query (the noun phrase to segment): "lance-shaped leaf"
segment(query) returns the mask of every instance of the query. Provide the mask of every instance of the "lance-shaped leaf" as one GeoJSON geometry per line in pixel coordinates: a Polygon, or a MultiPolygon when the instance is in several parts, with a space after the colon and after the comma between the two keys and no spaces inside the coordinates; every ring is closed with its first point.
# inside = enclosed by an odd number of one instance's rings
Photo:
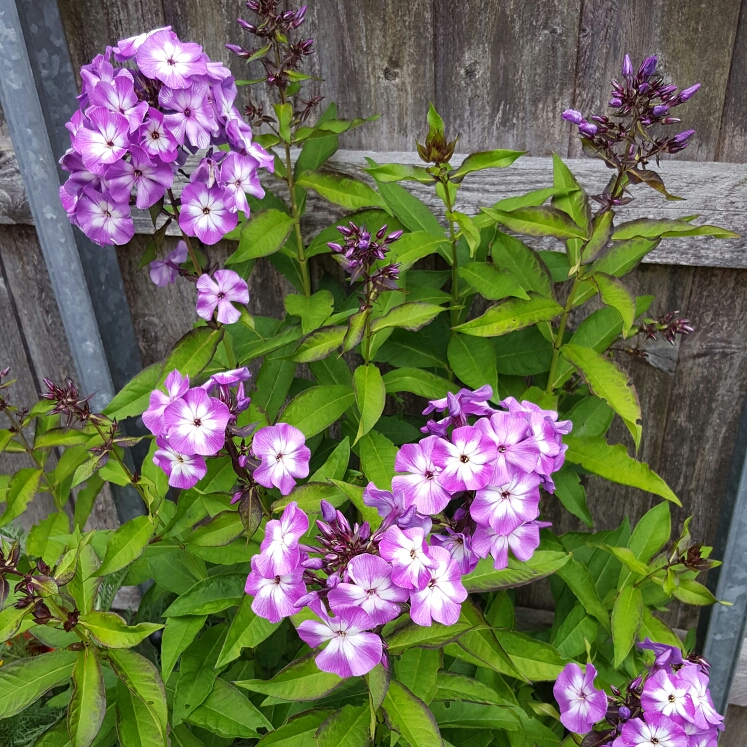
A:
{"type": "Polygon", "coordinates": [[[255,648],[270,636],[278,627],[280,623],[272,623],[254,613],[251,608],[253,599],[246,594],[242,599],[236,614],[228,630],[219,655],[216,666],[220,668],[238,658],[244,648],[255,648]]]}
{"type": "Polygon", "coordinates": [[[508,654],[516,667],[529,681],[554,681],[568,662],[553,646],[516,631],[496,630],[495,633],[500,643],[508,654]]]}
{"type": "Polygon", "coordinates": [[[372,716],[369,704],[359,705],[347,705],[330,715],[318,728],[315,735],[318,747],[367,747],[369,741],[372,716]]]}
{"type": "Polygon", "coordinates": [[[643,608],[642,594],[640,588],[631,585],[623,588],[619,593],[614,605],[612,613],[612,634],[614,650],[614,656],[613,667],[619,668],[630,651],[635,641],[641,623],[643,608]]]}
{"type": "Polygon", "coordinates": [[[433,184],[435,179],[424,167],[404,164],[391,163],[370,167],[363,170],[370,174],[377,182],[384,183],[397,182],[405,180],[413,180],[425,184],[433,184]]]}
{"type": "Polygon", "coordinates": [[[288,313],[301,318],[302,331],[305,335],[320,327],[333,311],[334,299],[329,291],[321,290],[308,297],[298,294],[289,294],[284,299],[284,304],[288,313]]]}
{"type": "Polygon", "coordinates": [[[466,175],[476,171],[492,168],[504,168],[509,166],[526,152],[514,151],[502,149],[497,150],[485,151],[475,153],[468,155],[459,167],[450,174],[450,179],[458,181],[466,175]]]}
{"type": "Polygon", "coordinates": [[[481,337],[494,337],[525,328],[538,322],[549,321],[562,313],[563,309],[558,303],[551,299],[532,293],[529,300],[514,298],[500,302],[490,307],[482,316],[455,327],[454,330],[463,334],[481,337]]]}
{"type": "Polygon", "coordinates": [[[334,711],[328,708],[322,709],[321,708],[303,712],[288,718],[287,722],[274,731],[267,734],[258,742],[258,747],[312,747],[316,747],[315,734],[319,728],[334,711]]]}
{"type": "Polygon", "coordinates": [[[500,300],[508,297],[529,298],[526,292],[515,277],[506,270],[500,269],[490,262],[470,262],[458,268],[458,275],[488,300],[500,300]]]}
{"type": "Polygon", "coordinates": [[[373,189],[363,182],[333,173],[307,172],[297,180],[297,184],[307,189],[312,189],[325,199],[348,210],[355,210],[366,207],[385,207],[384,203],[380,195],[376,193],[373,189]]]}
{"type": "Polygon", "coordinates": [[[405,367],[392,370],[383,375],[382,379],[385,385],[387,393],[392,394],[407,391],[430,400],[444,398],[449,391],[456,392],[457,388],[447,380],[430,372],[415,368],[409,368],[405,367]]]}
{"type": "Polygon", "coordinates": [[[307,438],[315,435],[334,423],[354,402],[355,396],[351,388],[340,385],[335,386],[322,386],[312,387],[304,391],[291,401],[280,416],[280,421],[293,425],[301,430],[307,438]]]}
{"type": "Polygon", "coordinates": [[[389,668],[385,668],[380,662],[366,675],[364,675],[370,695],[371,708],[376,713],[383,703],[387,691],[391,680],[391,673],[389,668]]]}
{"type": "Polygon", "coordinates": [[[491,687],[483,682],[464,675],[450,672],[442,671],[437,674],[436,680],[437,690],[434,700],[441,701],[465,701],[490,705],[503,705],[507,702],[491,687]]]}
{"type": "Polygon", "coordinates": [[[707,587],[697,581],[681,578],[671,593],[675,598],[684,603],[695,606],[707,606],[715,604],[720,601],[710,592],[707,587]]]}
{"type": "Polygon", "coordinates": [[[724,228],[707,224],[698,226],[694,226],[687,221],[666,219],[639,219],[619,225],[613,234],[613,240],[622,240],[642,237],[651,239],[673,237],[706,236],[723,239],[730,238],[739,238],[739,234],[724,228]]]}
{"type": "Polygon", "coordinates": [[[605,629],[609,631],[609,616],[599,598],[594,581],[587,566],[573,558],[558,571],[558,575],[569,587],[573,593],[589,614],[593,616],[605,629]]]}
{"type": "Polygon", "coordinates": [[[356,442],[372,429],[383,413],[386,397],[386,389],[379,369],[373,364],[359,366],[354,373],[354,391],[360,417],[358,431],[356,437],[356,442]]]}
{"type": "Polygon", "coordinates": [[[188,332],[173,346],[165,362],[159,378],[157,386],[162,387],[168,374],[174,370],[180,371],[183,376],[189,376],[192,380],[196,377],[205,369],[212,359],[224,333],[223,328],[215,329],[208,327],[199,327],[188,332]]]}
{"type": "Polygon", "coordinates": [[[167,618],[166,624],[163,634],[161,649],[162,680],[168,681],[178,659],[193,641],[206,622],[208,616],[189,616],[167,618]]]}
{"type": "MultiPolygon", "coordinates": [[[[379,193],[385,202],[385,208],[389,211],[410,231],[426,231],[440,238],[446,238],[444,229],[428,207],[420,200],[398,184],[377,182],[379,193]]],[[[377,165],[371,159],[367,159],[370,165],[377,165]]]]}
{"type": "Polygon", "coordinates": [[[351,352],[360,342],[364,333],[367,319],[372,311],[368,308],[353,314],[348,321],[348,326],[345,332],[342,342],[342,353],[351,352]]]}
{"type": "Polygon", "coordinates": [[[155,527],[148,516],[140,516],[120,526],[109,538],[106,548],[106,553],[103,563],[93,576],[103,576],[112,574],[126,567],[140,556],[154,534],[155,527]]]}
{"type": "Polygon", "coordinates": [[[270,255],[280,250],[286,241],[294,225],[294,219],[286,213],[275,209],[267,209],[253,215],[249,221],[245,222],[241,230],[238,249],[226,261],[227,265],[238,264],[245,261],[270,255]]]}
{"type": "Polygon", "coordinates": [[[541,206],[522,208],[509,212],[486,208],[481,208],[482,211],[495,221],[518,233],[533,236],[551,236],[561,239],[586,238],[586,231],[580,227],[565,213],[555,208],[541,206]]]}
{"type": "MultiPolygon", "coordinates": [[[[13,605],[9,605],[0,611],[0,643],[3,643],[16,635],[26,614],[31,611],[31,608],[19,609],[13,605]]],[[[4,578],[0,582],[0,591],[4,591],[6,595],[9,589],[3,585],[3,581],[7,584],[4,578]]]]}
{"type": "Polygon", "coordinates": [[[118,392],[103,411],[107,416],[119,420],[136,415],[142,414],[148,407],[150,394],[157,385],[162,367],[161,362],[151,365],[141,371],[118,392]]]}
{"type": "Polygon", "coordinates": [[[347,332],[347,328],[343,326],[333,326],[320,329],[312,333],[301,343],[292,357],[292,361],[298,363],[307,363],[317,361],[326,357],[342,345],[347,332]]]}
{"type": "Polygon", "coordinates": [[[618,278],[622,277],[637,267],[642,259],[659,245],[661,239],[649,239],[639,237],[628,240],[613,242],[610,247],[597,258],[591,268],[594,273],[601,272],[618,278]]]}
{"type": "Polygon", "coordinates": [[[403,737],[407,740],[411,747],[443,747],[443,742],[435,718],[424,702],[416,697],[402,684],[396,680],[392,680],[384,700],[383,706],[388,724],[403,737]]]}
{"type": "Polygon", "coordinates": [[[570,170],[558,155],[553,154],[553,187],[563,191],[553,197],[552,202],[553,206],[568,214],[576,224],[588,230],[591,222],[591,210],[588,197],[570,170]]]}
{"type": "Polygon", "coordinates": [[[469,593],[481,593],[522,586],[555,573],[569,561],[571,556],[565,552],[538,551],[526,562],[519,562],[510,557],[508,568],[500,570],[494,570],[492,558],[480,560],[474,571],[463,577],[462,582],[469,593]]]}
{"type": "Polygon", "coordinates": [[[35,495],[43,473],[42,469],[24,468],[15,473],[10,482],[7,494],[5,497],[6,505],[4,512],[0,517],[0,526],[4,526],[22,514],[35,495]]]}
{"type": "Polygon", "coordinates": [[[435,695],[437,688],[436,680],[437,674],[443,663],[443,655],[440,649],[410,648],[404,652],[394,663],[396,679],[407,687],[417,697],[429,704],[435,695]]]}
{"type": "Polygon", "coordinates": [[[470,257],[474,259],[475,253],[481,243],[481,238],[480,229],[469,215],[458,211],[452,211],[449,215],[452,220],[458,224],[460,231],[460,238],[465,240],[469,248],[470,257]]]}
{"type": "Polygon", "coordinates": [[[439,314],[444,311],[443,307],[434,304],[417,302],[403,304],[394,308],[384,316],[373,320],[370,327],[374,332],[393,327],[403,328],[412,331],[417,331],[430,322],[439,314]]]}
{"type": "Polygon", "coordinates": [[[119,680],[117,684],[116,697],[117,736],[121,747],[159,747],[167,745],[166,735],[154,713],[143,700],[119,680]]]}
{"type": "Polygon", "coordinates": [[[485,384],[489,384],[492,388],[495,396],[497,396],[498,388],[498,381],[495,352],[492,341],[484,338],[455,334],[450,339],[447,351],[449,362],[454,372],[462,382],[473,389],[477,389],[485,384]]]}
{"type": "Polygon", "coordinates": [[[391,486],[391,480],[394,474],[394,463],[398,449],[387,437],[376,431],[371,431],[359,440],[359,454],[361,462],[361,467],[368,480],[374,482],[378,488],[389,490],[391,486]]]}
{"type": "Polygon", "coordinates": [[[234,510],[228,510],[219,513],[206,523],[200,526],[189,534],[185,544],[190,548],[199,547],[220,547],[228,545],[244,532],[244,525],[240,514],[234,510]]]}
{"type": "Polygon", "coordinates": [[[81,616],[79,621],[82,626],[87,629],[93,638],[100,644],[108,648],[117,649],[131,648],[137,645],[152,633],[163,628],[163,625],[151,623],[142,623],[132,626],[128,626],[125,620],[116,613],[94,610],[81,616]]]}
{"type": "Polygon", "coordinates": [[[569,446],[565,456],[568,461],[581,466],[589,471],[613,482],[638,488],[660,496],[680,506],[680,501],[660,476],[650,469],[648,465],[629,456],[625,447],[621,444],[609,445],[603,437],[576,437],[569,435],[564,437],[564,442],[569,446]]]}
{"type": "Polygon", "coordinates": [[[612,236],[614,215],[613,211],[606,211],[593,220],[592,234],[589,240],[584,246],[580,258],[582,263],[586,264],[594,260],[609,242],[612,236]]]}
{"type": "Polygon", "coordinates": [[[514,237],[497,230],[491,253],[491,257],[495,266],[508,272],[514,276],[524,290],[533,291],[548,298],[553,298],[553,288],[551,276],[546,266],[536,251],[514,237]]]}
{"type": "Polygon", "coordinates": [[[448,247],[445,237],[435,235],[429,231],[419,230],[405,234],[392,245],[389,251],[388,260],[400,264],[400,272],[405,272],[421,259],[437,252],[449,256],[446,251],[448,247]]]}
{"type": "Polygon", "coordinates": [[[555,496],[570,513],[580,519],[589,527],[593,528],[593,520],[587,505],[585,489],[581,483],[578,474],[569,467],[565,467],[552,476],[555,483],[555,496]]]}
{"type": "Polygon", "coordinates": [[[473,628],[471,623],[465,619],[461,619],[451,626],[434,623],[426,628],[407,621],[389,633],[385,635],[390,653],[394,655],[399,655],[410,648],[417,647],[432,649],[441,649],[445,644],[455,641],[462,635],[473,628]]]}
{"type": "Polygon", "coordinates": [[[637,316],[635,299],[629,292],[625,286],[615,277],[601,273],[597,273],[592,277],[596,283],[600,293],[603,303],[608,306],[615,308],[623,319],[623,337],[626,337],[637,316]]]}
{"type": "Polygon", "coordinates": [[[350,454],[350,439],[346,436],[337,445],[329,455],[323,465],[314,473],[309,478],[309,482],[323,482],[329,479],[342,480],[347,470],[350,454]]]}
{"type": "Polygon", "coordinates": [[[188,615],[200,615],[215,614],[238,604],[244,595],[244,586],[246,579],[246,575],[241,573],[229,573],[209,577],[197,583],[188,591],[177,598],[163,613],[164,617],[188,615]]]}
{"type": "Polygon", "coordinates": [[[572,344],[567,344],[561,348],[561,353],[565,359],[575,366],[589,385],[593,394],[605,400],[610,407],[621,417],[633,437],[637,450],[642,433],[640,402],[629,378],[612,360],[595,352],[589,348],[572,344]]]}

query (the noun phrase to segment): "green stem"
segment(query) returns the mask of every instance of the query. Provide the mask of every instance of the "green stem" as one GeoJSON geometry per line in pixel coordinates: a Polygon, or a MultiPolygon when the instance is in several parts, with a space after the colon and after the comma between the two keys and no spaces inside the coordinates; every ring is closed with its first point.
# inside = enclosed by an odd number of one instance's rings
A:
{"type": "MultiPolygon", "coordinates": [[[[42,462],[37,456],[35,451],[26,438],[21,427],[19,422],[14,418],[9,410],[6,410],[5,413],[14,431],[18,436],[26,452],[36,465],[42,472],[42,477],[55,501],[57,503],[54,493],[54,488],[49,479],[42,462]]],[[[61,510],[62,506],[56,506],[61,510]]]]}
{"type": "Polygon", "coordinates": [[[448,188],[448,181],[443,183],[444,189],[444,200],[447,212],[447,218],[449,225],[450,238],[452,262],[452,275],[451,290],[452,300],[450,304],[450,320],[452,328],[456,326],[458,319],[459,294],[458,271],[457,241],[454,227],[454,223],[450,217],[453,207],[448,188]]]}
{"type": "MultiPolygon", "coordinates": [[[[202,274],[202,270],[193,247],[190,237],[185,234],[183,230],[180,229],[181,233],[187,247],[190,258],[194,267],[195,271],[198,276],[202,274]]],[[[169,188],[168,193],[172,206],[174,210],[176,219],[178,224],[179,218],[179,210],[177,206],[175,197],[172,190],[169,188]]]]}
{"type": "Polygon", "coordinates": [[[300,217],[294,187],[294,181],[291,160],[291,151],[289,143],[285,143],[286,180],[290,195],[291,208],[293,217],[297,248],[297,257],[301,270],[304,295],[311,296],[311,287],[308,266],[308,261],[305,255],[305,248],[301,232],[300,223],[300,217]]]}
{"type": "Polygon", "coordinates": [[[553,352],[546,390],[546,393],[551,394],[553,390],[553,383],[559,358],[560,348],[562,347],[564,334],[569,314],[573,307],[573,303],[580,280],[579,275],[577,274],[565,305],[553,343],[553,352]]]}
{"type": "Polygon", "coordinates": [[[371,329],[372,304],[371,283],[367,278],[366,283],[366,316],[364,332],[364,339],[365,341],[363,347],[365,365],[369,365],[370,361],[370,354],[372,334],[371,329]]]}

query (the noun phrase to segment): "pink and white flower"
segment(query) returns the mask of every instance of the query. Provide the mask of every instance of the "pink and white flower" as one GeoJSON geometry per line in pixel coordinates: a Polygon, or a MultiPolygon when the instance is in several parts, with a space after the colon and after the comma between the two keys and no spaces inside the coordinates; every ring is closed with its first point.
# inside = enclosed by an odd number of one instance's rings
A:
{"type": "Polygon", "coordinates": [[[553,688],[554,695],[560,707],[561,722],[569,731],[579,734],[587,734],[593,725],[605,717],[607,709],[607,697],[604,692],[593,685],[597,672],[593,665],[588,664],[584,673],[577,663],[569,663],[561,672],[553,688]]]}
{"type": "Polygon", "coordinates": [[[153,260],[149,265],[149,274],[152,282],[159,287],[164,287],[174,282],[179,275],[180,265],[186,261],[188,254],[188,250],[185,242],[181,239],[172,251],[169,252],[163,260],[159,259],[153,260]]]}
{"type": "Polygon", "coordinates": [[[307,516],[299,507],[295,501],[288,504],[284,510],[279,520],[272,520],[268,522],[265,531],[265,536],[260,547],[261,552],[257,557],[257,568],[266,577],[287,574],[296,569],[300,562],[299,540],[308,530],[309,524],[307,516]]]}
{"type": "Polygon", "coordinates": [[[91,240],[101,245],[122,245],[128,243],[134,235],[135,230],[128,204],[115,202],[110,195],[101,193],[89,187],[85,189],[79,198],[75,210],[75,215],[78,225],[91,240]]]}
{"type": "Polygon", "coordinates": [[[407,601],[409,592],[393,583],[391,579],[391,566],[380,557],[369,554],[363,554],[352,558],[347,567],[347,572],[350,582],[341,582],[329,592],[328,599],[333,610],[340,606],[349,605],[359,606],[370,615],[374,625],[384,624],[398,617],[401,611],[401,603],[407,601]]]}
{"type": "Polygon", "coordinates": [[[141,125],[149,107],[147,102],[139,101],[134,89],[133,79],[129,74],[120,74],[111,82],[99,81],[94,88],[90,96],[91,104],[97,107],[102,107],[112,112],[118,113],[126,118],[129,124],[129,131],[133,132],[141,125]]]}
{"type": "Polygon", "coordinates": [[[188,391],[180,398],[168,405],[164,412],[164,421],[170,444],[180,453],[189,455],[196,454],[207,456],[216,454],[225,444],[225,430],[230,418],[229,408],[218,399],[212,398],[202,389],[196,388],[188,391]]]}
{"type": "Polygon", "coordinates": [[[137,190],[136,195],[136,205],[138,209],[147,209],[160,200],[171,186],[174,178],[172,169],[170,165],[151,158],[144,150],[136,146],[130,146],[131,157],[130,161],[120,160],[108,167],[105,173],[105,181],[112,196],[117,202],[128,203],[133,187],[137,190]]]}
{"type": "Polygon", "coordinates": [[[641,702],[647,717],[653,713],[658,713],[681,724],[685,721],[694,721],[695,709],[692,700],[687,696],[691,685],[688,681],[682,680],[679,674],[670,674],[661,668],[646,679],[641,697],[641,702]]]}
{"type": "Polygon", "coordinates": [[[251,560],[252,571],[247,578],[245,589],[246,593],[253,596],[252,609],[255,613],[273,623],[277,622],[298,612],[296,602],[306,594],[306,588],[303,579],[304,570],[300,565],[287,573],[267,576],[260,570],[258,561],[260,556],[254,555],[251,560]]]}
{"type": "Polygon", "coordinates": [[[309,471],[310,450],[305,444],[305,436],[300,430],[288,424],[280,423],[260,429],[255,435],[252,444],[252,453],[263,462],[254,472],[254,479],[265,487],[277,487],[283,495],[288,495],[296,484],[296,479],[308,477],[309,471]]]}
{"type": "Polygon", "coordinates": [[[207,473],[207,468],[204,458],[198,455],[183,455],[174,450],[166,439],[162,437],[157,437],[157,448],[152,461],[163,470],[169,478],[168,483],[171,487],[182,489],[189,489],[195,486],[207,473]]]}
{"type": "Polygon", "coordinates": [[[531,472],[536,468],[539,455],[539,448],[529,429],[529,425],[524,417],[505,412],[494,413],[489,419],[481,419],[475,424],[495,443],[497,450],[497,458],[494,464],[494,473],[491,484],[502,484],[508,481],[511,467],[526,473],[531,472]]]}
{"type": "Polygon", "coordinates": [[[687,697],[692,705],[692,709],[688,709],[686,718],[691,721],[701,730],[707,730],[722,723],[724,717],[716,711],[709,690],[709,678],[703,673],[698,665],[688,664],[677,672],[680,685],[688,686],[687,697]]]}
{"type": "Polygon", "coordinates": [[[129,146],[129,121],[123,116],[101,107],[95,107],[87,111],[91,127],[81,127],[73,139],[73,146],[81,155],[87,169],[97,175],[103,175],[106,167],[122,158],[125,154],[129,146]]]}
{"type": "Polygon", "coordinates": [[[460,617],[461,604],[467,597],[467,592],[462,583],[459,565],[444,547],[430,547],[429,553],[435,565],[429,571],[429,577],[425,583],[421,583],[418,590],[410,592],[411,618],[417,625],[430,626],[434,620],[445,625],[454,625],[460,617]]]}
{"type": "Polygon", "coordinates": [[[138,68],[148,77],[158,79],[170,88],[175,89],[187,88],[192,84],[191,76],[205,74],[207,70],[203,55],[202,47],[195,43],[182,43],[173,32],[164,29],[151,34],[138,48],[136,54],[138,68]]]}
{"type": "Polygon", "coordinates": [[[439,440],[437,436],[429,436],[414,444],[404,444],[398,452],[395,461],[395,471],[410,474],[396,475],[392,480],[393,491],[402,491],[406,500],[406,506],[415,505],[419,512],[426,515],[432,515],[442,512],[450,500],[452,495],[437,481],[441,470],[433,461],[432,453],[435,445],[439,440]]]}
{"type": "Polygon", "coordinates": [[[169,373],[165,380],[166,393],[156,388],[150,395],[148,408],[142,415],[143,422],[155,436],[165,436],[167,431],[164,416],[164,412],[168,406],[185,395],[189,388],[189,376],[182,377],[181,373],[175,369],[169,373]]]}
{"type": "Polygon", "coordinates": [[[498,535],[508,535],[523,523],[536,519],[539,514],[540,495],[539,490],[540,476],[533,472],[523,473],[512,468],[506,471],[505,482],[495,485],[490,485],[477,492],[476,497],[470,507],[470,515],[479,524],[489,524],[498,535]]]}
{"type": "Polygon", "coordinates": [[[121,40],[118,43],[113,49],[114,58],[119,62],[124,62],[129,60],[135,56],[138,50],[146,40],[147,38],[160,31],[171,31],[171,26],[167,26],[151,30],[152,31],[148,32],[121,40]]]}
{"type": "Polygon", "coordinates": [[[217,270],[214,274],[214,279],[204,273],[197,281],[198,298],[196,309],[198,315],[203,319],[211,320],[217,308],[217,320],[224,324],[232,324],[239,320],[241,315],[239,310],[234,307],[232,303],[248,304],[249,300],[248,285],[238,274],[230,270],[217,270]]]}
{"type": "Polygon", "coordinates": [[[189,89],[184,88],[173,90],[169,88],[162,88],[159,94],[159,102],[163,108],[172,112],[165,115],[164,120],[165,125],[175,136],[179,144],[183,144],[186,138],[193,147],[203,149],[209,146],[212,133],[216,133],[219,129],[214,117],[214,111],[208,97],[209,88],[203,84],[193,84],[189,89]]]}
{"type": "Polygon", "coordinates": [[[432,455],[433,462],[442,469],[438,479],[441,485],[451,494],[466,490],[479,490],[489,483],[493,470],[493,464],[497,455],[495,444],[477,428],[469,425],[453,429],[450,442],[440,438],[433,446],[432,455]]]}
{"type": "Polygon", "coordinates": [[[418,589],[430,579],[430,569],[436,565],[429,553],[430,549],[425,541],[425,532],[420,528],[400,529],[397,525],[388,528],[380,541],[379,550],[381,556],[392,564],[392,579],[398,586],[408,589],[418,589]]]}
{"type": "Polygon", "coordinates": [[[336,674],[341,677],[360,676],[369,672],[378,664],[382,657],[383,650],[381,638],[377,635],[368,631],[375,626],[371,618],[362,608],[355,606],[343,606],[336,609],[334,618],[330,617],[318,599],[308,605],[321,619],[303,621],[298,628],[299,637],[314,649],[329,640],[328,646],[316,657],[316,663],[320,670],[336,674]]]}
{"type": "Polygon", "coordinates": [[[477,555],[472,548],[472,538],[470,534],[454,532],[451,528],[445,527],[447,535],[435,534],[430,537],[431,546],[437,546],[446,549],[457,564],[462,575],[466,575],[474,570],[478,563],[479,559],[477,555]]]}
{"type": "Polygon", "coordinates": [[[479,557],[485,558],[489,553],[494,559],[494,568],[498,570],[506,568],[508,564],[508,554],[509,548],[518,560],[525,562],[531,558],[540,543],[539,528],[550,525],[543,522],[531,521],[521,525],[508,535],[499,535],[489,526],[478,525],[472,539],[472,547],[479,557]]]}
{"type": "Polygon", "coordinates": [[[179,217],[180,228],[189,236],[197,236],[204,244],[211,245],[216,243],[237,226],[238,216],[236,212],[231,210],[226,201],[226,195],[223,189],[216,185],[210,188],[202,182],[194,182],[185,186],[181,196],[182,205],[179,217]]]}
{"type": "Polygon", "coordinates": [[[624,724],[622,731],[621,739],[626,747],[688,747],[688,740],[681,726],[670,719],[658,713],[646,714],[646,722],[639,718],[632,719],[624,724]]]}
{"type": "Polygon", "coordinates": [[[243,211],[248,218],[250,210],[246,197],[247,193],[259,199],[265,196],[265,192],[261,185],[257,174],[258,164],[253,158],[232,151],[222,162],[220,170],[221,180],[226,191],[232,195],[236,209],[243,211]]]}
{"type": "Polygon", "coordinates": [[[178,154],[177,149],[179,144],[175,136],[166,126],[163,113],[154,108],[149,108],[147,119],[139,131],[141,147],[151,156],[156,157],[163,162],[170,163],[176,160],[178,154]]]}

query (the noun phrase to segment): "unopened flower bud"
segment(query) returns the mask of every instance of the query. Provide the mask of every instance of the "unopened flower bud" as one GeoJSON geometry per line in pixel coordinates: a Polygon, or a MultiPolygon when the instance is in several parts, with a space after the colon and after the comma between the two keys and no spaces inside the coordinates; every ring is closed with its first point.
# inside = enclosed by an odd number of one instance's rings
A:
{"type": "Polygon", "coordinates": [[[236,20],[240,26],[251,33],[255,33],[257,29],[256,25],[250,23],[240,18],[236,20]]]}
{"type": "Polygon", "coordinates": [[[588,137],[592,137],[597,134],[598,130],[597,125],[592,124],[584,120],[582,123],[578,125],[580,132],[588,137]]]}
{"type": "Polygon", "coordinates": [[[683,143],[687,141],[695,132],[692,128],[691,130],[687,130],[680,133],[676,135],[673,139],[676,143],[683,143]]]}
{"type": "Polygon", "coordinates": [[[335,572],[328,577],[326,582],[329,589],[334,589],[341,581],[340,577],[339,572],[335,572]]]}
{"type": "Polygon", "coordinates": [[[630,718],[631,712],[629,708],[625,706],[620,706],[618,710],[618,714],[621,720],[627,720],[630,718]]]}
{"type": "Polygon", "coordinates": [[[333,522],[335,520],[337,512],[335,508],[331,504],[325,500],[321,500],[320,504],[322,516],[325,521],[329,523],[333,522]]]}
{"type": "Polygon", "coordinates": [[[336,512],[336,518],[338,526],[343,532],[350,533],[351,529],[350,525],[346,518],[338,509],[336,512]]]}
{"type": "Polygon", "coordinates": [[[638,87],[638,93],[640,94],[644,94],[648,92],[651,88],[650,84],[647,82],[642,82],[638,87]]]}
{"type": "Polygon", "coordinates": [[[402,229],[397,231],[393,232],[387,236],[384,243],[386,244],[390,244],[396,241],[403,235],[404,231],[402,229]]]}
{"type": "Polygon", "coordinates": [[[622,75],[627,78],[633,75],[633,68],[631,59],[629,55],[625,54],[622,67],[622,75]]]}
{"type": "Polygon", "coordinates": [[[618,108],[618,107],[622,106],[622,100],[618,98],[614,98],[609,101],[609,105],[614,108],[618,108]]]}
{"type": "Polygon", "coordinates": [[[323,566],[323,562],[322,558],[308,558],[301,563],[304,568],[312,570],[320,570],[323,566]]]}
{"type": "Polygon", "coordinates": [[[656,105],[653,110],[653,116],[660,117],[666,115],[670,108],[666,105],[656,105]]]}
{"type": "Polygon", "coordinates": [[[574,124],[579,125],[584,121],[583,115],[579,111],[571,109],[566,109],[561,116],[564,120],[571,122],[574,124]]]}
{"type": "Polygon", "coordinates": [[[365,521],[361,526],[358,531],[358,535],[362,540],[366,540],[370,537],[371,533],[371,528],[369,522],[365,521]]]}
{"type": "Polygon", "coordinates": [[[640,71],[642,75],[647,77],[651,76],[655,72],[657,65],[658,60],[657,56],[650,56],[645,59],[641,66],[640,71]]]}
{"type": "Polygon", "coordinates": [[[690,87],[685,89],[679,94],[678,99],[683,102],[689,100],[699,89],[702,84],[698,83],[690,87]]]}

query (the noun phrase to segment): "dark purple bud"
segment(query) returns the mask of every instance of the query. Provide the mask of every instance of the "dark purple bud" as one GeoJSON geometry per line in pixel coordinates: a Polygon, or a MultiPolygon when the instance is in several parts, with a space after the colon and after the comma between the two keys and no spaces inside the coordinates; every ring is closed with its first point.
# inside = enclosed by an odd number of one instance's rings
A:
{"type": "Polygon", "coordinates": [[[333,522],[335,520],[337,513],[336,509],[328,502],[325,500],[321,500],[320,504],[322,516],[325,521],[329,523],[333,522]]]}
{"type": "Polygon", "coordinates": [[[343,251],[343,247],[339,244],[332,242],[328,242],[328,246],[332,251],[337,252],[341,252],[343,251]]]}
{"type": "Polygon", "coordinates": [[[662,124],[666,125],[679,123],[682,121],[681,118],[673,117],[667,117],[662,120],[662,124]]]}
{"type": "Polygon", "coordinates": [[[350,525],[346,518],[338,509],[336,512],[336,519],[338,526],[343,532],[350,533],[351,529],[350,525]]]}
{"type": "Polygon", "coordinates": [[[581,133],[589,137],[592,137],[597,134],[598,130],[597,126],[588,122],[584,120],[578,126],[581,133]]]}
{"type": "Polygon", "coordinates": [[[695,129],[690,129],[692,130],[687,130],[680,133],[676,135],[673,139],[676,143],[684,143],[695,133],[695,129]]]}
{"type": "Polygon", "coordinates": [[[679,94],[678,99],[683,102],[689,100],[699,89],[702,84],[698,83],[685,89],[679,94]]]}
{"type": "Polygon", "coordinates": [[[631,77],[633,74],[633,68],[631,59],[629,55],[625,54],[622,67],[622,75],[627,78],[631,77]]]}
{"type": "Polygon", "coordinates": [[[621,720],[627,720],[630,718],[631,712],[629,708],[625,706],[620,706],[618,710],[618,714],[621,720]]]}
{"type": "Polygon", "coordinates": [[[231,501],[231,505],[238,503],[241,499],[243,495],[243,491],[237,491],[239,492],[235,492],[233,496],[231,501]]]}
{"type": "Polygon", "coordinates": [[[403,234],[403,230],[399,230],[390,234],[385,240],[385,244],[390,244],[398,240],[403,234]]]}
{"type": "Polygon", "coordinates": [[[358,531],[358,535],[362,540],[366,540],[370,537],[371,533],[371,529],[370,525],[366,520],[360,527],[358,531]]]}
{"type": "Polygon", "coordinates": [[[579,125],[584,121],[583,115],[576,110],[570,109],[566,109],[561,115],[564,120],[571,122],[574,124],[579,125]]]}
{"type": "Polygon", "coordinates": [[[661,117],[667,114],[670,108],[666,105],[656,105],[653,110],[653,115],[656,117],[661,117]]]}
{"type": "Polygon", "coordinates": [[[322,558],[308,558],[301,563],[304,568],[312,570],[320,570],[323,566],[323,562],[322,558]]]}
{"type": "Polygon", "coordinates": [[[326,523],[320,520],[316,521],[317,526],[321,532],[325,537],[329,539],[335,536],[335,534],[331,527],[326,523]]]}
{"type": "Polygon", "coordinates": [[[256,25],[252,24],[240,18],[236,20],[240,26],[251,33],[255,33],[257,28],[256,25]]]}
{"type": "Polygon", "coordinates": [[[256,0],[247,0],[246,5],[248,9],[256,13],[260,13],[260,3],[256,0]]]}
{"type": "Polygon", "coordinates": [[[650,84],[646,82],[642,82],[638,87],[638,93],[640,94],[644,94],[648,92],[651,88],[650,84]]]}
{"type": "Polygon", "coordinates": [[[650,56],[645,59],[641,66],[640,70],[640,74],[644,76],[649,77],[655,72],[657,65],[658,60],[657,56],[650,56]]]}
{"type": "Polygon", "coordinates": [[[377,232],[375,237],[379,240],[383,239],[386,234],[387,228],[387,224],[384,224],[377,232]]]}
{"type": "Polygon", "coordinates": [[[297,28],[304,22],[307,9],[307,6],[303,6],[292,15],[294,16],[290,24],[291,28],[297,28]]]}
{"type": "MultiPolygon", "coordinates": [[[[344,226],[337,226],[337,230],[342,234],[347,237],[352,236],[354,232],[352,229],[344,226]]],[[[354,227],[355,228],[356,228],[353,223],[349,224],[354,227]]]]}
{"type": "Polygon", "coordinates": [[[251,56],[251,53],[247,50],[237,45],[228,43],[224,45],[227,49],[242,58],[247,58],[251,56]]]}
{"type": "Polygon", "coordinates": [[[329,589],[334,589],[341,581],[339,573],[335,572],[328,577],[326,582],[329,589]]]}
{"type": "Polygon", "coordinates": [[[675,85],[669,85],[660,89],[659,93],[661,97],[670,95],[672,93],[678,89],[675,85]]]}
{"type": "Polygon", "coordinates": [[[618,108],[618,107],[622,106],[622,100],[618,98],[614,98],[609,101],[609,105],[614,108],[618,108]]]}

